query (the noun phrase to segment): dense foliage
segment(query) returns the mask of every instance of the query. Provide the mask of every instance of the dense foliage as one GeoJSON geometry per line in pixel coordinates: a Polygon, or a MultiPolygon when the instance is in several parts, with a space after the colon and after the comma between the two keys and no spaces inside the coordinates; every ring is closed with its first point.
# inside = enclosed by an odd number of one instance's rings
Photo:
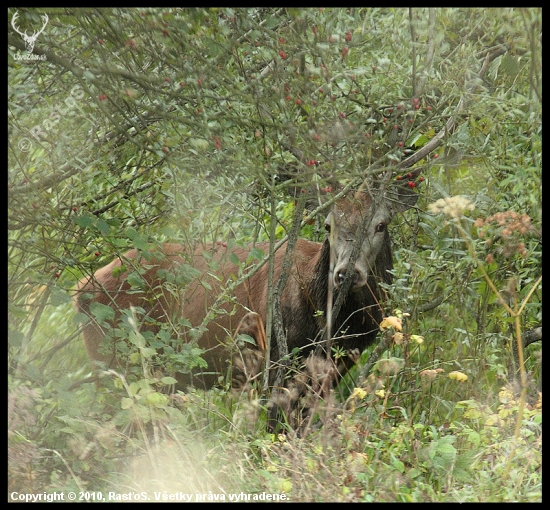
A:
{"type": "MultiPolygon", "coordinates": [[[[8,8],[8,494],[67,492],[142,493],[161,501],[180,493],[210,500],[281,495],[292,501],[540,501],[542,487],[540,342],[521,348],[523,334],[542,324],[541,153],[542,70],[540,9],[236,8],[8,8]],[[405,180],[410,167],[422,168],[417,207],[393,220],[394,284],[389,286],[379,359],[365,351],[358,369],[345,378],[332,401],[318,408],[324,425],[301,436],[266,433],[264,401],[256,395],[234,395],[226,385],[207,392],[170,395],[168,374],[157,375],[149,360],[173,353],[180,370],[200,363],[200,348],[175,346],[171,337],[159,335],[146,351],[134,345],[127,357],[138,362],[132,378],[112,373],[100,389],[85,380],[93,372],[80,338],[81,323],[71,301],[76,282],[134,246],[146,254],[167,240],[193,246],[212,241],[226,247],[282,238],[291,230],[296,196],[304,189],[311,211],[342,187],[389,168],[405,180]],[[23,36],[37,35],[32,52],[23,36]]],[[[322,240],[322,214],[310,219],[306,210],[301,236],[322,240]]],[[[110,313],[97,309],[98,320],[110,313]]]]}

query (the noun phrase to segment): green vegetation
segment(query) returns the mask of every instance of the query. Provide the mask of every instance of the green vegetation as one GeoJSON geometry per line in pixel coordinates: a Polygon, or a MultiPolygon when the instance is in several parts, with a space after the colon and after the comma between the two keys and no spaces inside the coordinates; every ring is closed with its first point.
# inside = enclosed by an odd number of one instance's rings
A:
{"type": "MultiPolygon", "coordinates": [[[[540,9],[252,8],[9,8],[8,21],[8,501],[19,500],[19,495],[83,494],[83,500],[128,499],[230,501],[267,500],[377,502],[537,502],[542,500],[542,403],[540,342],[523,342],[526,333],[542,325],[542,121],[542,13],[540,9]],[[134,247],[147,259],[167,240],[193,248],[212,241],[224,248],[283,238],[291,229],[296,196],[306,189],[308,211],[343,186],[385,169],[404,179],[411,166],[422,169],[417,207],[396,217],[390,227],[394,248],[394,284],[387,286],[386,319],[380,329],[381,346],[368,350],[327,401],[317,401],[315,419],[300,435],[267,433],[265,403],[257,389],[238,395],[225,380],[209,392],[172,393],[173,374],[202,364],[200,347],[178,343],[181,330],[194,335],[186,318],[151,335],[136,328],[137,309],[109,331],[130,367],[127,373],[107,370],[99,387],[88,381],[93,371],[80,336],[81,318],[71,303],[77,281],[134,247]],[[23,36],[38,35],[30,53],[23,36]]],[[[195,275],[191,265],[165,275],[165,291],[179,293],[195,275]]],[[[324,239],[323,212],[305,220],[299,235],[312,240],[324,239]]],[[[115,314],[109,306],[92,310],[101,323],[115,314]]],[[[232,278],[218,303],[231,303],[231,286],[232,278]]],[[[137,291],[142,281],[138,270],[128,280],[137,291]]],[[[254,250],[250,261],[260,260],[264,254],[254,250]]],[[[226,311],[214,308],[211,319],[226,311]]]]}

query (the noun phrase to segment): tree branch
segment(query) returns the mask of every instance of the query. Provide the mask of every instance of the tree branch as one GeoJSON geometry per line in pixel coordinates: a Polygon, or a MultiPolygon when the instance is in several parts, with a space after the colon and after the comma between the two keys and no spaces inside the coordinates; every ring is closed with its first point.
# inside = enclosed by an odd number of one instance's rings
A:
{"type": "Polygon", "coordinates": [[[487,69],[490,62],[507,51],[504,47],[499,50],[487,54],[482,65],[481,69],[475,78],[471,80],[467,87],[464,95],[459,101],[453,114],[448,120],[444,127],[424,146],[412,155],[397,163],[396,168],[400,169],[405,168],[409,168],[422,159],[438,147],[442,143],[443,139],[451,135],[456,130],[456,120],[461,112],[467,108],[471,101],[474,93],[478,87],[487,69]]]}

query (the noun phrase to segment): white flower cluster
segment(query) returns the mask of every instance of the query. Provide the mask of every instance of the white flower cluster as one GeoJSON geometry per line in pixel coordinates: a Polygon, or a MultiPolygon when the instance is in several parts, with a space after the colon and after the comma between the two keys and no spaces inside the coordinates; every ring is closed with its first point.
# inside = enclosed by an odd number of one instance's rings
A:
{"type": "Polygon", "coordinates": [[[475,205],[468,199],[462,196],[456,196],[452,197],[447,197],[436,201],[428,206],[428,209],[435,214],[442,213],[453,218],[457,218],[461,216],[464,211],[471,211],[475,209],[475,205]]]}

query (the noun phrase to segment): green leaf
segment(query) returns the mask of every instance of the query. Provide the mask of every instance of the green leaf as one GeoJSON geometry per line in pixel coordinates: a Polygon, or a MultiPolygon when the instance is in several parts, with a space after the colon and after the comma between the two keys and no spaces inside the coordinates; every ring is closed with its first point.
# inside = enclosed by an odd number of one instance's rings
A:
{"type": "Polygon", "coordinates": [[[131,239],[133,243],[135,248],[139,250],[147,250],[149,247],[149,245],[146,238],[139,234],[135,229],[130,227],[126,229],[126,236],[131,239]]]}
{"type": "Polygon", "coordinates": [[[129,409],[133,406],[134,402],[132,398],[124,397],[122,397],[121,400],[121,408],[124,409],[129,409]]]}
{"type": "Polygon", "coordinates": [[[256,342],[254,338],[247,334],[240,334],[237,336],[237,340],[240,341],[254,345],[256,345],[256,342]]]}
{"type": "Polygon", "coordinates": [[[398,459],[392,454],[390,456],[390,464],[397,470],[401,473],[405,473],[405,467],[403,462],[398,459]]]}
{"type": "Polygon", "coordinates": [[[97,227],[101,233],[102,234],[107,236],[110,232],[110,225],[105,221],[98,217],[97,222],[97,227]]]}
{"type": "Polygon", "coordinates": [[[83,214],[72,219],[79,226],[83,228],[90,228],[96,224],[97,219],[95,216],[88,214],[83,214]]]}
{"type": "Polygon", "coordinates": [[[163,384],[168,385],[178,384],[177,383],[177,379],[167,376],[166,377],[162,377],[160,380],[163,384]]]}
{"type": "Polygon", "coordinates": [[[152,405],[156,407],[163,407],[167,405],[168,403],[168,397],[165,395],[155,391],[148,394],[147,393],[146,402],[147,404],[152,405]]]}
{"type": "Polygon", "coordinates": [[[70,302],[72,299],[68,293],[62,289],[54,287],[51,292],[50,300],[52,306],[56,307],[63,304],[70,302]]]}
{"type": "Polygon", "coordinates": [[[129,341],[134,345],[139,348],[145,347],[146,343],[144,336],[140,333],[132,330],[128,336],[129,341]]]}
{"type": "Polygon", "coordinates": [[[505,73],[511,76],[516,76],[519,71],[519,65],[516,57],[507,53],[502,59],[501,63],[501,67],[505,73]]]}
{"type": "Polygon", "coordinates": [[[142,347],[140,350],[141,355],[146,359],[150,359],[157,354],[157,353],[156,349],[151,348],[147,347],[142,347]]]}
{"type": "Polygon", "coordinates": [[[443,455],[456,455],[457,451],[455,447],[453,445],[449,444],[445,444],[445,443],[441,444],[441,442],[437,445],[436,451],[439,453],[443,455]]]}
{"type": "Polygon", "coordinates": [[[131,287],[136,287],[143,290],[145,289],[145,281],[141,275],[137,272],[135,271],[133,272],[128,274],[127,278],[126,279],[129,285],[133,286],[131,287]]]}
{"type": "Polygon", "coordinates": [[[115,313],[111,306],[96,302],[92,302],[90,305],[90,311],[94,316],[99,323],[101,324],[107,321],[112,321],[115,317],[115,313]]]}
{"type": "Polygon", "coordinates": [[[265,256],[265,252],[262,250],[258,248],[254,248],[250,250],[248,259],[249,258],[256,259],[256,260],[261,261],[265,256]]]}

